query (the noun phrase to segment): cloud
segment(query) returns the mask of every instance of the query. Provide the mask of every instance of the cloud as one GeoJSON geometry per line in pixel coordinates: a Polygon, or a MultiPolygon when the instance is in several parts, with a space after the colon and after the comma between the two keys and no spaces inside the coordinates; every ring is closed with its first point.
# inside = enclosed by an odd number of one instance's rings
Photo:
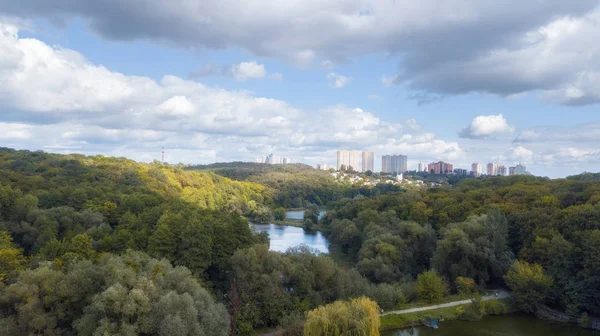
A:
{"type": "MultiPolygon", "coordinates": [[[[0,83],[0,98],[3,102],[0,108],[0,138],[4,144],[17,148],[40,149],[63,153],[75,151],[87,154],[102,154],[124,156],[139,160],[153,160],[160,157],[160,148],[166,147],[168,160],[190,163],[204,163],[219,160],[244,160],[273,151],[293,157],[321,157],[328,151],[339,148],[364,148],[376,146],[391,139],[402,139],[405,130],[415,131],[416,123],[409,120],[405,125],[385,121],[366,110],[339,105],[307,110],[298,109],[284,101],[255,95],[247,91],[231,91],[207,86],[199,82],[171,76],[156,80],[146,77],[125,75],[92,63],[82,55],[73,50],[50,46],[36,39],[19,37],[15,26],[0,25],[0,83]]],[[[413,147],[426,148],[426,142],[441,143],[428,136],[413,143],[404,144],[405,148],[413,147]]]]}
{"type": "MultiPolygon", "coordinates": [[[[254,61],[243,62],[225,66],[226,65],[221,65],[209,64],[202,67],[197,71],[190,73],[189,78],[194,79],[211,76],[222,76],[231,77],[238,81],[245,81],[249,79],[257,79],[266,77],[267,73],[265,66],[254,61]]],[[[279,73],[274,73],[269,75],[269,78],[276,80],[280,80],[284,77],[279,73]]]]}
{"type": "Polygon", "coordinates": [[[593,124],[578,125],[570,127],[542,127],[531,129],[527,129],[520,131],[513,141],[516,143],[546,143],[550,142],[565,143],[572,145],[592,144],[600,142],[600,123],[591,123],[593,124]]]}
{"type": "Polygon", "coordinates": [[[507,96],[528,92],[538,92],[543,99],[563,104],[581,105],[600,102],[599,72],[600,46],[596,42],[600,34],[598,0],[492,1],[460,0],[445,4],[435,0],[412,1],[362,0],[305,1],[293,0],[276,3],[264,0],[242,2],[231,0],[213,1],[161,0],[121,0],[118,6],[109,0],[87,1],[59,0],[54,1],[22,0],[0,0],[0,10],[5,15],[34,19],[44,18],[53,23],[81,19],[94,32],[106,39],[122,41],[147,40],[157,43],[187,49],[208,49],[240,48],[262,57],[273,57],[307,67],[317,61],[330,65],[370,54],[399,55],[399,72],[386,80],[386,85],[401,84],[415,91],[444,96],[472,92],[481,92],[507,96]]]}
{"type": "Polygon", "coordinates": [[[342,88],[348,84],[352,81],[352,78],[346,77],[340,74],[339,74],[332,72],[328,74],[327,75],[326,77],[329,81],[329,86],[332,88],[342,88]]]}
{"type": "Polygon", "coordinates": [[[471,124],[460,131],[458,135],[462,138],[479,139],[492,138],[499,135],[506,134],[512,134],[515,129],[507,123],[507,121],[502,114],[497,115],[479,116],[474,118],[471,124]]]}
{"type": "Polygon", "coordinates": [[[419,131],[422,129],[422,125],[418,124],[418,122],[413,118],[414,119],[409,119],[405,121],[405,125],[408,126],[406,127],[413,131],[419,131]]]}
{"type": "Polygon", "coordinates": [[[449,142],[436,138],[435,134],[431,133],[427,133],[416,136],[406,134],[398,138],[391,138],[384,144],[375,146],[376,151],[380,153],[402,154],[407,155],[412,159],[420,159],[425,161],[430,160],[445,160],[449,161],[458,160],[464,158],[466,153],[457,142],[449,142]]]}
{"type": "Polygon", "coordinates": [[[253,62],[243,62],[232,66],[230,70],[234,78],[239,81],[244,81],[250,78],[264,78],[266,73],[264,65],[255,63],[257,62],[251,61],[253,62]]]}
{"type": "Polygon", "coordinates": [[[517,147],[509,149],[506,154],[507,160],[514,162],[518,162],[527,163],[532,162],[534,159],[534,152],[522,146],[517,146],[517,147]]]}

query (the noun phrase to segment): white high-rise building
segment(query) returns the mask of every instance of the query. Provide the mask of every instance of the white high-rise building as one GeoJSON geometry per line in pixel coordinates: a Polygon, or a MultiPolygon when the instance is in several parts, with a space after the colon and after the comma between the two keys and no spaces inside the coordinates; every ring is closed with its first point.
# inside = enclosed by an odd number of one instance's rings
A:
{"type": "Polygon", "coordinates": [[[346,169],[347,169],[350,163],[349,160],[349,151],[345,150],[338,150],[337,153],[337,163],[336,170],[340,171],[343,165],[346,169]]]}
{"type": "Polygon", "coordinates": [[[473,163],[472,166],[472,172],[474,176],[478,177],[482,175],[483,173],[483,168],[482,164],[478,163],[473,163]]]}
{"type": "Polygon", "coordinates": [[[359,164],[360,158],[360,152],[355,150],[337,150],[337,170],[339,171],[343,165],[347,170],[351,169],[356,171],[360,168],[359,164]]]}
{"type": "Polygon", "coordinates": [[[328,170],[328,165],[326,164],[317,164],[316,169],[321,170],[328,170]]]}
{"type": "Polygon", "coordinates": [[[384,173],[403,173],[408,171],[407,166],[407,155],[383,155],[382,158],[382,167],[381,171],[384,173]]]}
{"type": "Polygon", "coordinates": [[[373,172],[374,170],[374,152],[363,151],[362,154],[362,172],[370,171],[373,172]]]}
{"type": "Polygon", "coordinates": [[[261,156],[259,157],[255,157],[254,160],[255,163],[265,163],[265,157],[261,156]]]}
{"type": "Polygon", "coordinates": [[[508,172],[508,171],[505,165],[497,163],[488,163],[487,166],[487,175],[490,176],[506,176],[508,172]]]}
{"type": "Polygon", "coordinates": [[[498,164],[497,171],[497,175],[500,176],[506,176],[508,172],[506,166],[502,164],[498,164]]]}
{"type": "Polygon", "coordinates": [[[419,162],[418,168],[418,172],[424,172],[425,170],[425,165],[421,162],[419,162]]]}
{"type": "Polygon", "coordinates": [[[349,167],[351,170],[358,171],[360,168],[359,164],[360,158],[360,152],[355,150],[350,150],[349,153],[349,167]]]}
{"type": "Polygon", "coordinates": [[[498,164],[492,163],[488,163],[487,166],[487,170],[486,172],[488,176],[496,176],[497,174],[498,164]]]}

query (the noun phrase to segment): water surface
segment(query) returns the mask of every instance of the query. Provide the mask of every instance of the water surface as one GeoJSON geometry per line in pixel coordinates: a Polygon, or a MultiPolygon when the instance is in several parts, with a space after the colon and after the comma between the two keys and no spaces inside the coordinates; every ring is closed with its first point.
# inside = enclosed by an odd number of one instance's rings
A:
{"type": "Polygon", "coordinates": [[[260,224],[250,223],[250,226],[259,232],[268,232],[270,236],[270,251],[284,252],[289,248],[304,244],[323,253],[328,253],[328,242],[321,232],[306,232],[303,228],[288,226],[284,226],[272,224],[260,224]]]}
{"type": "MultiPolygon", "coordinates": [[[[286,211],[286,218],[291,219],[296,219],[303,220],[304,218],[304,210],[295,210],[291,211],[286,211]]],[[[321,208],[319,215],[319,219],[321,219],[327,212],[326,210],[322,209],[321,208]]]]}
{"type": "Polygon", "coordinates": [[[537,319],[533,317],[524,315],[507,315],[496,317],[485,317],[481,321],[477,322],[451,321],[441,322],[440,328],[436,330],[424,327],[420,327],[406,330],[382,332],[380,336],[485,336],[599,336],[600,334],[574,326],[549,322],[537,319]]]}

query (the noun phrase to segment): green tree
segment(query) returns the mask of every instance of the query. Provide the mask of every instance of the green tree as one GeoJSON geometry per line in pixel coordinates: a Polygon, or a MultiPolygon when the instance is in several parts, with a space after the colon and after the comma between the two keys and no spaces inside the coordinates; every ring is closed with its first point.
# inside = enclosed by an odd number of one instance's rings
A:
{"type": "Polygon", "coordinates": [[[348,302],[338,301],[328,305],[319,307],[314,310],[308,312],[306,321],[304,327],[304,336],[319,336],[326,335],[334,336],[351,335],[378,336],[380,323],[379,316],[379,310],[377,304],[373,301],[364,297],[362,297],[348,302]]]}
{"type": "Polygon", "coordinates": [[[276,208],[273,212],[273,216],[276,221],[285,221],[286,219],[286,212],[284,208],[282,207],[278,207],[280,208],[276,208]]]}
{"type": "Polygon", "coordinates": [[[417,279],[417,290],[418,298],[423,301],[430,303],[438,303],[442,301],[444,295],[445,289],[445,285],[442,278],[435,271],[431,270],[430,271],[426,271],[420,274],[417,279]]]}
{"type": "Polygon", "coordinates": [[[507,284],[512,291],[518,307],[525,312],[535,312],[538,305],[543,304],[546,299],[546,295],[553,284],[553,279],[549,276],[544,274],[542,266],[538,264],[530,264],[524,261],[517,260],[510,268],[504,278],[507,284]]]}
{"type": "Polygon", "coordinates": [[[318,223],[319,219],[319,211],[320,213],[319,207],[315,204],[310,204],[307,208],[304,213],[303,219],[307,221],[307,219],[312,221],[312,223],[318,223]]]}

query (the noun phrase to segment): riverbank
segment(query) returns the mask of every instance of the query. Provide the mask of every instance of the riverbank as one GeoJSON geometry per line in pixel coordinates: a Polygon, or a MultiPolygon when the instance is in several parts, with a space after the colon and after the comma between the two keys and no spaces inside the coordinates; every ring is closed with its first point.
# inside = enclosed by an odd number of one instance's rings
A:
{"type": "MultiPolygon", "coordinates": [[[[444,321],[457,320],[463,311],[473,304],[468,301],[459,301],[459,303],[454,302],[433,306],[438,308],[425,307],[409,309],[404,311],[392,312],[387,313],[380,318],[381,325],[379,330],[384,331],[408,328],[422,325],[423,320],[430,318],[440,318],[444,321]]],[[[493,298],[481,302],[483,309],[484,316],[491,315],[500,315],[513,313],[515,311],[510,298],[493,298]]]]}

